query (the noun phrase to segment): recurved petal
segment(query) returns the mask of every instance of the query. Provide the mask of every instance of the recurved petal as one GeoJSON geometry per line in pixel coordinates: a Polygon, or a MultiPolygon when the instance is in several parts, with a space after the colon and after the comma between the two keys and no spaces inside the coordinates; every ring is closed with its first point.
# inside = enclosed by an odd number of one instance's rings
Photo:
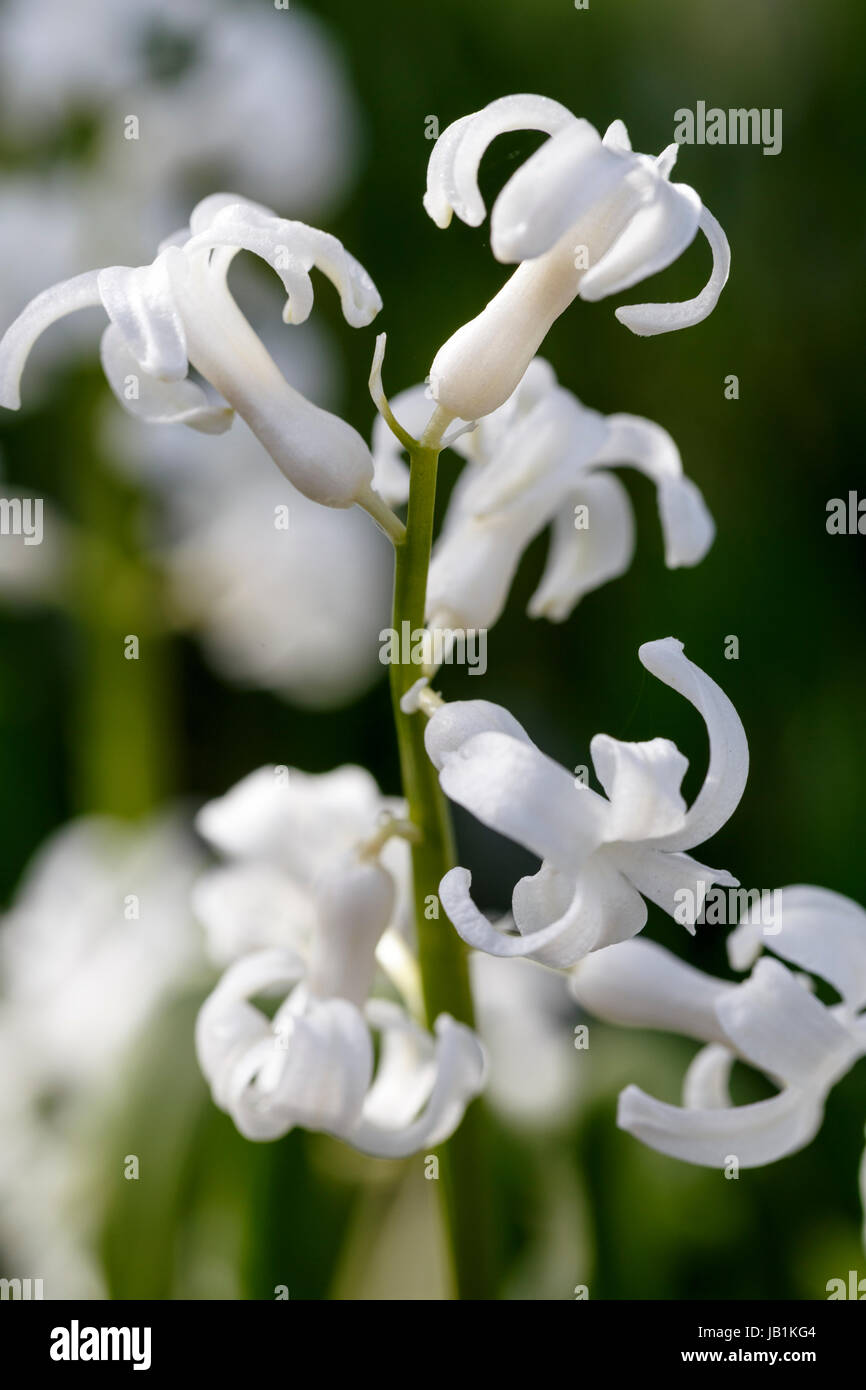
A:
{"type": "Polygon", "coordinates": [[[626,289],[670,265],[693,240],[698,228],[702,205],[698,194],[686,184],[672,184],[659,176],[654,183],[652,197],[638,208],[609,248],[581,279],[578,293],[582,299],[593,302],[626,289]]]}
{"type": "Polygon", "coordinates": [[[634,552],[635,534],[633,511],[627,491],[617,478],[599,473],[587,476],[565,496],[553,520],[549,551],[541,580],[528,605],[529,616],[547,618],[555,623],[567,619],[583,596],[622,574],[628,569],[634,552]],[[587,525],[577,528],[578,518],[585,518],[587,525]]]}
{"type": "Polygon", "coordinates": [[[471,875],[464,869],[454,869],[439,883],[439,896],[453,926],[468,945],[494,956],[526,956],[556,970],[571,966],[585,954],[638,933],[646,921],[646,907],[629,883],[599,855],[589,861],[580,874],[561,873],[548,863],[516,885],[512,901],[514,923],[520,935],[507,935],[497,929],[479,912],[470,896],[471,875]]]}
{"type": "Polygon", "coordinates": [[[564,870],[576,869],[608,837],[609,805],[589,787],[576,786],[571,774],[528,742],[502,733],[486,732],[469,739],[444,761],[439,777],[444,793],[486,825],[564,870]]]}
{"type": "Polygon", "coordinates": [[[371,278],[361,264],[349,254],[336,237],[300,222],[279,218],[254,204],[238,202],[220,207],[210,218],[205,227],[185,245],[183,254],[194,255],[210,247],[221,246],[247,250],[263,258],[281,277],[288,297],[283,316],[286,322],[301,323],[308,317],[313,301],[313,290],[308,271],[315,265],[329,278],[339,292],[344,316],[353,327],[368,325],[383,306],[381,298],[371,278]]]}
{"type": "Polygon", "coordinates": [[[149,265],[138,267],[112,266],[98,272],[99,292],[107,313],[131,355],[150,376],[167,381],[179,381],[187,375],[188,363],[186,337],[182,320],[176,306],[169,273],[169,258],[178,252],[170,247],[149,265]]]}
{"type": "MultiPolygon", "coordinates": [[[[380,1157],[405,1157],[420,1150],[434,1147],[448,1139],[461,1122],[467,1106],[483,1089],[486,1075],[486,1059],[481,1043],[472,1030],[443,1013],[435,1022],[436,1041],[434,1057],[435,1079],[424,1109],[410,1124],[398,1125],[372,1121],[365,1111],[360,1123],[349,1137],[354,1147],[380,1157]]],[[[396,1113],[392,1113],[391,1120],[396,1121],[396,1113]]]]}
{"type": "Polygon", "coordinates": [[[239,1131],[250,1140],[270,1140],[281,1136],[297,1125],[342,1136],[356,1123],[372,1070],[372,1045],[367,1028],[356,1008],[340,999],[313,1003],[305,1012],[296,1011],[291,1001],[276,1016],[266,1035],[228,1064],[217,1102],[230,1113],[239,1131]]]}
{"type": "Polygon", "coordinates": [[[538,872],[519,881],[513,893],[512,914],[516,926],[526,940],[535,942],[531,957],[546,965],[566,969],[591,952],[633,937],[645,926],[647,914],[643,900],[603,852],[591,857],[577,874],[560,873],[550,863],[544,863],[538,872]],[[550,945],[545,945],[547,938],[542,933],[550,933],[550,945]]]}
{"type": "Polygon", "coordinates": [[[686,1072],[683,1089],[683,1104],[686,1109],[704,1110],[725,1109],[732,1105],[729,1087],[730,1075],[735,1058],[729,1048],[713,1043],[699,1050],[686,1072]]]}
{"type": "Polygon", "coordinates": [[[290,999],[274,1017],[273,1029],[276,1045],[262,1068],[257,1072],[255,1084],[237,1088],[232,1111],[239,1129],[247,1116],[272,1105],[290,1115],[292,1124],[345,1137],[358,1121],[373,1072],[374,1055],[371,1035],[358,1008],[342,998],[310,1001],[302,1013],[295,1010],[290,999]]]}
{"type": "Polygon", "coordinates": [[[693,934],[709,888],[715,884],[733,887],[739,882],[726,871],[714,869],[699,862],[685,853],[660,850],[651,845],[624,842],[608,848],[608,852],[615,857],[620,868],[642,895],[661,908],[693,934]]]}
{"type": "Polygon", "coordinates": [[[696,564],[704,557],[714,538],[715,526],[701,493],[694,483],[683,475],[680,453],[671,435],[655,422],[636,416],[618,413],[607,417],[607,435],[593,461],[593,466],[623,464],[635,466],[655,483],[664,540],[666,565],[671,568],[696,564]]]}
{"type": "Polygon", "coordinates": [[[721,226],[707,208],[703,207],[700,214],[699,225],[709,243],[713,259],[712,271],[708,283],[697,297],[681,303],[645,304],[619,307],[615,311],[616,318],[638,336],[650,336],[695,325],[707,317],[715,307],[728,278],[730,267],[730,248],[721,226]]]}
{"type": "Polygon", "coordinates": [[[792,1086],[809,1087],[825,1090],[850,1067],[858,1052],[858,1044],[853,1036],[803,983],[778,961],[765,958],[757,963],[750,978],[719,1000],[716,1007],[719,1020],[733,1047],[746,1059],[772,1076],[792,1086]]]}
{"type": "Polygon", "coordinates": [[[685,656],[682,643],[672,637],[643,644],[639,650],[639,658],[646,669],[693,704],[706,722],[710,746],[709,766],[700,792],[684,818],[682,828],[652,840],[657,849],[687,850],[707,840],[725,824],[740,801],[748,775],[748,746],[744,729],[732,703],[716,683],[685,656]]]}
{"type": "Polygon", "coordinates": [[[557,919],[538,932],[524,935],[510,935],[498,930],[478,909],[471,896],[471,873],[464,868],[458,867],[448,871],[439,884],[439,897],[448,918],[463,941],[473,948],[495,956],[508,957],[530,956],[543,948],[555,945],[568,928],[568,921],[557,919]]]}
{"type": "Polygon", "coordinates": [[[569,978],[569,989],[581,1006],[603,1020],[620,1025],[678,1033],[704,1041],[722,1043],[726,1039],[714,1007],[718,999],[737,987],[707,974],[689,965],[659,945],[644,939],[632,939],[608,946],[579,961],[569,978]]]}
{"type": "Polygon", "coordinates": [[[499,194],[491,214],[491,248],[500,262],[511,263],[534,258],[551,249],[577,220],[597,202],[609,195],[629,170],[630,164],[619,150],[603,144],[596,129],[584,118],[574,118],[553,135],[518,169],[499,194]]]}
{"type": "Polygon", "coordinates": [[[168,381],[149,375],[131,353],[117,325],[112,322],[101,338],[100,354],[104,372],[115,397],[128,413],[149,423],[162,424],[183,424],[204,434],[221,434],[231,427],[235,413],[216,393],[208,394],[200,385],[190,380],[168,381]]]}
{"type": "Polygon", "coordinates": [[[380,1058],[373,1083],[366,1097],[363,1108],[363,1121],[390,1130],[402,1129],[409,1125],[429,1098],[435,1079],[434,1039],[430,1033],[418,1026],[400,1006],[389,1000],[374,998],[367,1001],[364,1012],[369,1025],[381,1035],[380,1058]]]}
{"type": "Polygon", "coordinates": [[[658,1151],[690,1163],[722,1169],[735,1157],[741,1167],[762,1166],[794,1152],[808,1144],[819,1129],[823,1115],[823,1095],[790,1088],[767,1100],[747,1105],[729,1108],[685,1109],[659,1101],[635,1086],[629,1086],[620,1094],[617,1120],[618,1126],[658,1151]]]}
{"type": "Polygon", "coordinates": [[[269,949],[248,954],[229,967],[201,1008],[196,1023],[196,1049],[202,1071],[212,1086],[217,1104],[226,1107],[227,1067],[253,1045],[269,1034],[270,1026],[267,1017],[248,1001],[255,995],[280,995],[299,979],[304,969],[302,960],[292,951],[269,949]]]}
{"type": "Polygon", "coordinates": [[[749,969],[763,946],[805,971],[827,980],[849,1007],[858,1010],[866,1006],[866,912],[855,902],[839,894],[819,887],[796,885],[781,889],[781,911],[771,925],[748,921],[742,922],[728,937],[728,953],[732,968],[739,970],[749,969]]]}
{"type": "Polygon", "coordinates": [[[45,329],[58,320],[80,309],[103,305],[98,286],[99,271],[89,271],[53,286],[36,296],[17,317],[0,340],[0,405],[9,409],[20,409],[20,382],[25,364],[35,342],[45,329]]]}
{"type": "Polygon", "coordinates": [[[206,230],[213,222],[216,216],[228,207],[238,207],[246,209],[252,214],[262,217],[276,219],[277,215],[273,210],[266,206],[231,192],[216,192],[205,197],[193,208],[189,222],[189,235],[195,235],[206,230]]]}
{"type": "Polygon", "coordinates": [[[573,114],[560,104],[543,96],[519,94],[500,98],[479,111],[459,119],[447,128],[435,143],[428,166],[427,189],[423,202],[426,210],[439,227],[448,227],[453,212],[468,225],[477,226],[483,221],[486,209],[478,188],[478,169],[485,150],[497,136],[511,131],[529,129],[552,134],[576,120],[573,114]]]}
{"type": "Polygon", "coordinates": [[[590,749],[593,765],[612,806],[609,833],[611,840],[642,841],[680,828],[687,808],[679,787],[688,766],[687,760],[670,740],[658,738],[645,742],[624,742],[600,733],[591,740],[590,749]]]}

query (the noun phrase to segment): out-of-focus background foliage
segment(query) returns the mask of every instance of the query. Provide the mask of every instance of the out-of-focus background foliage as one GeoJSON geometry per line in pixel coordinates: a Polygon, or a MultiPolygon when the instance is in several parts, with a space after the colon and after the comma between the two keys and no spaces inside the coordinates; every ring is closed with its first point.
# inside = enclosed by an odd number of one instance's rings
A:
{"type": "MultiPolygon", "coordinates": [[[[30,5],[0,6],[2,326],[42,287],[92,265],[145,262],[200,195],[222,185],[337,233],[374,276],[386,304],[374,331],[349,331],[326,290],[304,329],[281,327],[279,286],[247,266],[238,294],[294,381],[367,432],[372,412],[365,388],[375,330],[387,329],[389,392],[423,379],[437,347],[503,280],[483,228],[437,230],[421,209],[430,130],[511,91],[545,92],[602,127],[623,117],[636,148],[655,153],[673,138],[674,111],[696,104],[783,109],[783,152],[771,158],[754,146],[683,147],[677,169],[724,224],[733,250],[732,277],[714,316],[696,329],[641,341],[615,322],[612,302],[571,307],[544,346],[562,381],[594,408],[648,415],[672,432],[718,523],[717,543],[698,570],[666,572],[651,488],[626,474],[638,515],[638,552],[629,574],[587,598],[564,626],[529,621],[523,611],[543,560],[543,540],[526,557],[507,615],[491,633],[486,681],[448,672],[443,692],[502,701],[568,767],[587,762],[590,736],[672,737],[692,759],[687,791],[701,778],[706,753],[699,717],[639,668],[638,644],[672,633],[733,698],[749,734],[753,765],[743,804],[706,855],[756,888],[815,882],[865,902],[864,537],[827,535],[826,502],[860,487],[864,205],[859,143],[865,12],[854,0],[594,1],[583,11],[564,0],[333,3],[322,13],[255,0],[30,5]],[[128,115],[140,116],[139,141],[123,140],[128,115]],[[739,377],[739,400],[724,399],[728,375],[739,377]],[[739,637],[739,660],[724,659],[728,636],[739,637]]],[[[98,371],[96,314],[42,343],[25,380],[25,411],[2,418],[2,492],[46,499],[44,546],[5,551],[0,569],[0,887],[13,909],[5,925],[0,1226],[3,1274],[46,1278],[46,1296],[233,1297],[392,1298],[435,1296],[443,1287],[431,1191],[420,1158],[398,1166],[360,1158],[330,1140],[296,1133],[276,1145],[248,1145],[210,1102],[192,1054],[192,1021],[212,972],[178,902],[202,852],[183,827],[190,810],[267,760],[321,772],[345,760],[369,765],[386,791],[397,791],[397,764],[375,634],[387,621],[387,548],[362,525],[305,533],[310,569],[260,554],[258,524],[282,493],[279,478],[238,430],[216,441],[126,426],[98,371]],[[23,890],[21,873],[49,836],[84,812],[128,818],[133,829],[73,827],[23,890]],[[141,922],[123,920],[123,902],[146,879],[141,922]],[[139,662],[121,659],[128,633],[141,638],[139,662]],[[280,630],[292,621],[306,633],[300,652],[280,630]],[[116,923],[108,950],[99,936],[100,913],[116,923]],[[127,1155],[139,1156],[140,1179],[124,1178],[127,1155]],[[325,681],[328,642],[341,659],[325,681]]],[[[658,1156],[614,1128],[616,1091],[629,1080],[674,1101],[691,1044],[592,1024],[589,1052],[574,1051],[569,1000],[488,980],[488,1018],[501,1068],[491,1108],[502,1297],[567,1299],[584,1283],[593,1298],[821,1298],[828,1280],[863,1265],[856,1177],[866,1116],[863,1066],[833,1092],[820,1136],[802,1153],[734,1180],[658,1156]]],[[[504,908],[523,864],[517,851],[460,817],[460,847],[485,907],[504,908]]],[[[648,932],[707,969],[726,974],[723,931],[705,927],[694,942],[652,908],[648,932]]],[[[704,282],[710,257],[699,242],[671,269],[624,300],[687,298],[704,282]]],[[[534,139],[501,138],[483,161],[482,187],[492,196],[534,139]]],[[[744,1076],[740,1099],[763,1094],[744,1076]]]]}

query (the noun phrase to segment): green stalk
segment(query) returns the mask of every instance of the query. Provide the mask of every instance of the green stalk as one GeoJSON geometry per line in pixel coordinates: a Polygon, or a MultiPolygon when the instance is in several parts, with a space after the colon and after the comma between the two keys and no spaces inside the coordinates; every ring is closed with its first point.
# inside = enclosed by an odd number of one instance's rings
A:
{"type": "MultiPolygon", "coordinates": [[[[419,713],[407,715],[400,710],[400,699],[419,676],[419,668],[394,662],[389,673],[403,784],[409,817],[422,834],[412,846],[413,891],[418,948],[425,1010],[428,1026],[443,1012],[468,1025],[474,1024],[466,949],[448,921],[439,914],[438,884],[455,862],[450,814],[435,771],[424,747],[425,717],[419,713]]],[[[489,1186],[490,1170],[486,1148],[482,1106],[477,1102],[472,1105],[455,1135],[439,1149],[440,1186],[457,1298],[465,1301],[493,1298],[489,1186]]],[[[440,443],[410,447],[410,490],[405,541],[396,548],[393,626],[399,638],[407,621],[413,634],[424,628],[426,587],[432,541],[438,460],[440,443]]]]}
{"type": "MultiPolygon", "coordinates": [[[[73,472],[76,554],[66,603],[76,623],[75,766],[73,773],[77,811],[137,818],[159,805],[172,790],[173,677],[169,637],[166,632],[163,581],[141,549],[139,530],[143,503],[139,489],[109,466],[93,447],[73,472]],[[138,639],[136,656],[130,638],[138,639]]],[[[81,438],[92,438],[91,418],[87,415],[81,438]]]]}

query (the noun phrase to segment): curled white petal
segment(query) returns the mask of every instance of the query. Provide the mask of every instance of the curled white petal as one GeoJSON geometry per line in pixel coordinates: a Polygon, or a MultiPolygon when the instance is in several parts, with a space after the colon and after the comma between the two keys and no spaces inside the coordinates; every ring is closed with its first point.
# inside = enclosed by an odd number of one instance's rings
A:
{"type": "Polygon", "coordinates": [[[371,278],[362,265],[350,255],[336,237],[300,222],[279,218],[249,203],[237,202],[222,206],[207,220],[207,224],[184,246],[184,254],[189,255],[217,246],[248,250],[258,255],[274,268],[282,280],[288,296],[284,317],[287,322],[302,323],[308,317],[313,301],[313,290],[308,271],[316,265],[339,291],[344,318],[354,327],[367,326],[382,308],[381,298],[371,278]]]}
{"type": "Polygon", "coordinates": [[[382,1157],[404,1157],[423,1149],[435,1147],[449,1138],[461,1121],[467,1106],[483,1089],[486,1073],[486,1058],[480,1041],[468,1027],[443,1014],[435,1022],[436,1041],[433,1059],[435,1074],[429,1097],[421,1113],[407,1125],[393,1124],[398,1117],[394,1109],[385,1117],[379,1105],[378,1122],[365,1113],[350,1138],[353,1145],[362,1151],[382,1157]],[[391,1124],[382,1123],[387,1118],[391,1124]]]}
{"type": "Polygon", "coordinates": [[[851,1034],[799,979],[777,961],[765,958],[757,962],[750,979],[717,1001],[717,1013],[725,1034],[739,1053],[771,1076],[790,1085],[826,1089],[850,1066],[857,1053],[858,1044],[851,1034]]]}
{"type": "Polygon", "coordinates": [[[707,1110],[728,1108],[732,1105],[729,1087],[730,1075],[735,1058],[730,1049],[722,1045],[710,1044],[698,1052],[686,1072],[683,1087],[683,1104],[686,1109],[707,1110]]]}
{"type": "Polygon", "coordinates": [[[707,866],[685,853],[660,850],[649,844],[626,842],[618,844],[613,851],[620,867],[641,894],[686,927],[691,934],[695,934],[695,925],[701,914],[709,888],[716,884],[735,888],[739,881],[726,871],[707,866]]]}
{"type": "Polygon", "coordinates": [[[600,733],[593,738],[590,748],[593,765],[612,806],[608,833],[612,840],[642,841],[679,829],[683,823],[686,807],[680,791],[680,785],[688,765],[687,760],[670,740],[658,738],[644,742],[624,742],[600,733]]]}
{"type": "Polygon", "coordinates": [[[0,405],[10,409],[20,409],[20,380],[28,357],[36,340],[51,324],[72,313],[84,308],[102,306],[98,283],[99,271],[89,271],[53,286],[36,296],[17,317],[0,340],[0,405]]]}
{"type": "Polygon", "coordinates": [[[145,372],[130,351],[116,324],[110,324],[102,336],[100,348],[101,361],[108,383],[119,403],[131,414],[153,424],[183,424],[204,434],[221,434],[231,427],[234,416],[232,408],[215,396],[211,396],[199,385],[191,380],[165,381],[145,372]]]}
{"type": "Polygon", "coordinates": [[[653,421],[629,414],[617,413],[606,418],[607,435],[593,461],[594,466],[609,464],[628,464],[637,468],[653,481],[657,489],[659,510],[665,546],[665,564],[670,568],[697,564],[709,550],[715,533],[715,526],[700,491],[692,481],[683,475],[681,456],[675,442],[669,433],[653,421]]]}
{"type": "Polygon", "coordinates": [[[837,893],[817,887],[798,885],[780,889],[781,909],[771,923],[745,920],[729,935],[727,945],[732,968],[743,970],[751,966],[763,946],[800,968],[828,981],[850,1008],[858,1010],[866,1006],[866,913],[860,905],[837,893]]]}
{"type": "Polygon", "coordinates": [[[175,298],[169,270],[170,258],[174,253],[171,248],[161,254],[149,265],[138,267],[112,266],[98,272],[99,291],[108,316],[116,327],[128,350],[147,374],[166,381],[179,381],[187,375],[188,359],[185,329],[175,298]]]}
{"type": "Polygon", "coordinates": [[[635,211],[620,234],[581,279],[579,294],[582,299],[593,302],[622,291],[670,265],[693,240],[698,228],[702,207],[700,197],[687,184],[672,185],[659,176],[654,182],[651,198],[635,211]]]}
{"type": "Polygon", "coordinates": [[[283,993],[302,976],[304,965],[295,952],[273,949],[255,952],[242,958],[229,967],[200,1010],[196,1025],[196,1049],[202,1071],[213,1087],[217,1104],[224,1106],[228,1102],[225,1087],[227,1076],[226,1066],[253,1045],[269,1035],[269,1021],[263,1013],[248,1002],[252,996],[283,993]]]}
{"type": "Polygon", "coordinates": [[[632,505],[626,490],[616,477],[592,473],[564,499],[553,520],[549,552],[540,582],[528,605],[529,616],[560,622],[568,618],[579,601],[588,593],[626,572],[632,560],[635,544],[635,529],[632,505]],[[585,529],[576,529],[575,522],[580,507],[585,508],[589,523],[585,529]]]}
{"type": "Polygon", "coordinates": [[[638,336],[650,336],[695,325],[707,317],[715,307],[728,278],[730,267],[730,248],[723,229],[707,208],[702,207],[699,224],[709,243],[713,258],[713,267],[709,281],[700,294],[691,300],[680,303],[647,304],[618,307],[615,312],[617,319],[638,336]]]}
{"type": "Polygon", "coordinates": [[[446,129],[436,142],[428,165],[427,190],[423,201],[425,209],[438,226],[447,228],[453,212],[468,225],[477,226],[483,221],[486,209],[478,189],[477,178],[481,158],[489,145],[499,135],[518,130],[537,130],[551,134],[576,120],[573,114],[557,102],[542,96],[518,94],[506,96],[490,103],[482,110],[461,118],[446,129]]]}
{"type": "Polygon", "coordinates": [[[653,840],[656,849],[687,850],[709,839],[727,822],[741,799],[748,775],[748,746],[744,729],[734,706],[717,684],[685,656],[682,644],[672,637],[642,645],[639,651],[639,659],[648,671],[690,701],[703,717],[707,727],[710,746],[709,766],[700,793],[685,815],[682,828],[653,840]]]}
{"type": "Polygon", "coordinates": [[[619,1127],[660,1152],[685,1161],[722,1170],[734,1157],[741,1167],[761,1166],[797,1151],[810,1142],[820,1127],[823,1115],[823,1096],[790,1088],[767,1100],[733,1108],[686,1109],[661,1102],[631,1084],[620,1094],[617,1121],[619,1127]]]}

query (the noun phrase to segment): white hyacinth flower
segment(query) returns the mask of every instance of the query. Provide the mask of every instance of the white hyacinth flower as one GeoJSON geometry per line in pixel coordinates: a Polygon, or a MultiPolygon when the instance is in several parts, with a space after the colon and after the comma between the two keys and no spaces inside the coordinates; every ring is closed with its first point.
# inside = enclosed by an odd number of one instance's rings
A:
{"type": "MultiPolygon", "coordinates": [[[[200,835],[227,861],[206,872],[197,882],[192,899],[195,912],[205,929],[209,956],[223,966],[246,954],[268,948],[281,948],[307,959],[316,921],[316,887],[344,858],[374,838],[385,822],[401,821],[405,814],[404,801],[382,795],[372,775],[360,766],[346,765],[322,774],[309,774],[294,768],[265,766],[249,774],[222,796],[204,805],[195,822],[200,835]]],[[[379,955],[386,960],[400,949],[393,937],[407,938],[411,879],[408,844],[396,835],[383,844],[377,856],[396,884],[397,894],[389,930],[380,944],[379,955]]]]}
{"type": "Polygon", "coordinates": [[[196,205],[188,228],[165,242],[152,264],[136,268],[117,266],[83,273],[42,293],[25,308],[0,342],[0,404],[13,409],[20,407],[20,378],[32,346],[45,327],[78,309],[101,305],[112,321],[102,337],[101,358],[111,389],[129,412],[153,423],[182,423],[206,433],[223,433],[237,410],[296,489],[314,501],[337,508],[360,504],[387,527],[388,510],[372,488],[373,462],[366,444],[349,424],[305,399],[286,380],[236,304],[227,285],[228,268],[238,251],[249,250],[266,260],[279,274],[288,295],[283,315],[285,322],[302,323],[314,304],[310,270],[316,265],[339,290],[344,317],[354,328],[370,323],[381,307],[381,298],[367,273],[335,237],[230,194],[215,194],[196,205]],[[219,395],[216,399],[187,375],[192,366],[219,395]]]}
{"type": "Polygon", "coordinates": [[[307,963],[293,951],[272,949],[248,955],[232,964],[200,1012],[196,1035],[198,1056],[216,1103],[230,1114],[241,1133],[253,1140],[275,1139],[297,1126],[330,1134],[371,1155],[395,1158],[437,1145],[452,1135],[468,1104],[482,1089],[485,1067],[483,1050],[471,1030],[443,1014],[436,1020],[435,1040],[394,1001],[367,998],[375,972],[375,947],[392,917],[395,892],[394,879],[380,863],[351,854],[330,869],[316,887],[313,939],[307,963]],[[249,1001],[262,994],[284,997],[272,1020],[249,1001]],[[375,1061],[373,1033],[381,1037],[378,1067],[375,1061]]]}
{"type": "Polygon", "coordinates": [[[799,886],[782,889],[782,907],[772,935],[764,936],[758,922],[744,922],[729,937],[729,955],[737,967],[753,960],[763,944],[798,967],[829,980],[841,999],[837,1005],[824,1005],[810,989],[808,980],[772,959],[759,959],[747,981],[735,985],[689,967],[658,945],[640,940],[615,945],[576,966],[571,981],[572,992],[584,1007],[609,1022],[681,1033],[705,1042],[686,1073],[682,1108],[658,1100],[631,1085],[620,1096],[618,1124],[656,1150],[692,1163],[723,1169],[733,1156],[743,1168],[770,1163],[807,1145],[821,1126],[826,1098],[833,1085],[866,1053],[866,912],[852,901],[820,888],[799,886]],[[728,1078],[737,1059],[765,1073],[780,1089],[772,1098],[750,1104],[732,1105],[728,1078]]]}
{"type": "Polygon", "coordinates": [[[600,795],[540,751],[507,709],[485,701],[445,703],[433,713],[425,732],[426,746],[446,794],[488,826],[530,850],[543,861],[538,873],[517,882],[511,908],[518,935],[505,935],[492,926],[475,905],[470,894],[471,873],[459,866],[440,881],[441,904],[462,938],[473,947],[500,956],[528,956],[550,966],[568,967],[590,952],[638,934],[647,920],[645,897],[673,916],[687,888],[694,906],[689,921],[697,920],[709,884],[736,885],[729,873],[708,868],[685,853],[708,839],[726,823],[742,796],[748,772],[748,746],[739,716],[723,691],[685,656],[681,642],[669,638],[642,645],[638,655],[645,668],[692,703],[705,719],[710,743],[709,765],[701,791],[688,809],[679,788],[689,762],[671,741],[661,738],[634,744],[597,734],[590,745],[593,765],[606,795],[600,795]]]}
{"type": "Polygon", "coordinates": [[[725,234],[691,187],[669,182],[679,147],[672,143],[656,158],[632,152],[626,126],[617,119],[602,138],[591,124],[555,101],[534,94],[504,97],[448,126],[436,143],[429,162],[425,208],[439,227],[447,227],[454,213],[468,225],[480,226],[486,212],[477,181],[481,157],[496,136],[520,129],[539,130],[550,137],[509,180],[497,198],[491,217],[491,246],[498,261],[519,264],[517,271],[477,317],[460,328],[437,353],[430,371],[430,386],[440,408],[470,421],[491,413],[512,393],[554,321],[578,297],[591,302],[627,289],[672,263],[702,229],[713,253],[713,270],[708,284],[696,298],[681,304],[642,304],[616,309],[617,318],[639,336],[652,335],[697,324],[713,310],[728,277],[730,254],[725,234]]]}
{"type": "Polygon", "coordinates": [[[552,524],[552,536],[546,567],[528,609],[530,616],[564,621],[585,594],[627,571],[635,548],[634,514],[627,491],[610,469],[623,464],[637,468],[655,483],[668,568],[699,564],[712,543],[715,527],[699,489],[683,472],[679,451],[670,435],[653,421],[626,414],[604,416],[583,406],[573,394],[558,385],[550,365],[536,357],[512,398],[454,445],[469,461],[457,484],[433,555],[428,579],[426,617],[432,628],[490,628],[500,617],[523,552],[539,533],[552,524]]]}

